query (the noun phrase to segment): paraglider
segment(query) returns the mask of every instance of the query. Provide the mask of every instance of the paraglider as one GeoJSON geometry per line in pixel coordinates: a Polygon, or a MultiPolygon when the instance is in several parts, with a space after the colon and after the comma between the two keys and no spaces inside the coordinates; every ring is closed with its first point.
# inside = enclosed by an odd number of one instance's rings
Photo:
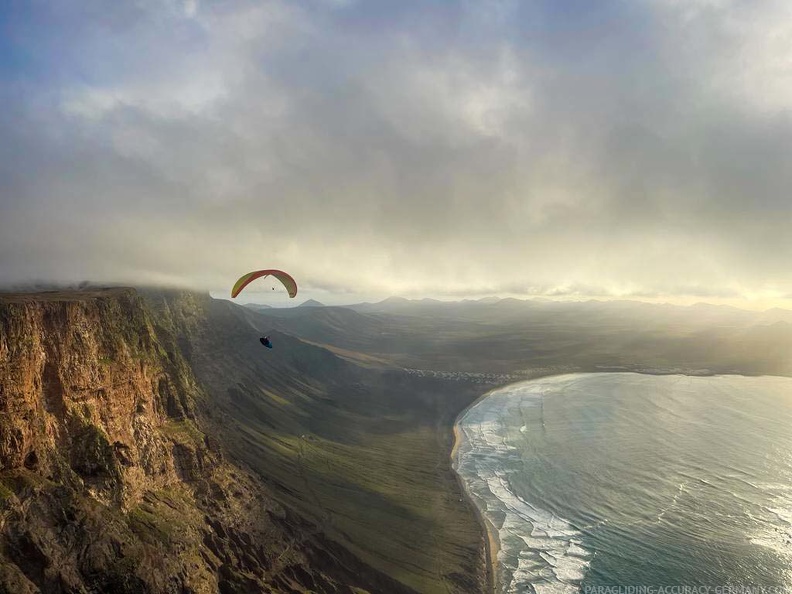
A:
{"type": "Polygon", "coordinates": [[[270,276],[277,278],[284,286],[287,290],[290,298],[294,298],[297,293],[297,284],[293,277],[284,271],[273,269],[266,269],[248,273],[239,278],[232,289],[231,297],[234,298],[250,283],[259,278],[270,276]]]}
{"type": "MultiPolygon", "coordinates": [[[[297,284],[293,277],[287,273],[283,271],[275,269],[267,269],[250,272],[239,278],[232,288],[231,297],[236,298],[243,289],[254,280],[268,276],[272,276],[280,281],[286,289],[290,298],[294,298],[297,293],[297,284]]],[[[259,339],[262,345],[272,350],[273,346],[268,336],[264,336],[259,339]]],[[[271,290],[276,290],[273,286],[271,290]]]]}

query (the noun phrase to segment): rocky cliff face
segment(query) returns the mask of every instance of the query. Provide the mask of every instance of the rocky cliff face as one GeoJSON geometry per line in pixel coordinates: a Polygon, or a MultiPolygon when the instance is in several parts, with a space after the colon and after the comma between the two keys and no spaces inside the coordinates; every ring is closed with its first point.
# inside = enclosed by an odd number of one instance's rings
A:
{"type": "MultiPolygon", "coordinates": [[[[181,481],[189,472],[189,454],[168,436],[195,427],[190,416],[197,388],[177,357],[164,352],[138,299],[130,292],[120,291],[107,295],[79,300],[7,303],[0,312],[0,407],[0,467],[5,471],[26,469],[41,477],[83,490],[98,502],[128,510],[138,504],[147,490],[160,489],[181,481]]],[[[211,456],[201,448],[200,464],[211,464],[211,456]]]]}
{"type": "MultiPolygon", "coordinates": [[[[0,296],[0,592],[261,592],[314,591],[328,592],[405,591],[403,587],[365,566],[340,547],[325,541],[313,525],[275,501],[260,479],[224,456],[222,445],[206,433],[205,412],[212,409],[189,364],[189,343],[180,344],[167,312],[154,313],[136,292],[125,288],[90,292],[0,296]]],[[[182,334],[195,321],[183,307],[178,322],[182,334]]]]}

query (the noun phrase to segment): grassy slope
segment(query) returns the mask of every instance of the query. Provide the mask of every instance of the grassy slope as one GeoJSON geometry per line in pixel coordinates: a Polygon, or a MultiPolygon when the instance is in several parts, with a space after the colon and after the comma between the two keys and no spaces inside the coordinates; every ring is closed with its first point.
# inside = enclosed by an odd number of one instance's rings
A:
{"type": "Polygon", "coordinates": [[[258,473],[285,506],[295,509],[314,524],[316,532],[335,540],[373,567],[419,592],[474,592],[482,589],[482,535],[468,502],[463,499],[448,459],[452,439],[451,426],[455,414],[478,395],[482,388],[411,376],[399,370],[365,368],[282,333],[270,332],[276,347],[270,352],[257,344],[269,321],[229,303],[191,298],[170,300],[168,322],[185,330],[182,334],[196,373],[211,395],[214,424],[218,437],[231,444],[231,453],[258,473]]]}

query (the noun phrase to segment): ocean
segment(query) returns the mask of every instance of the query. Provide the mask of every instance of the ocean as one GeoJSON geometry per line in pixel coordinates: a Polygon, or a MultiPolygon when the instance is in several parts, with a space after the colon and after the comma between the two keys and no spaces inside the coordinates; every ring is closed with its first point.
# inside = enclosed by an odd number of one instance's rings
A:
{"type": "Polygon", "coordinates": [[[761,587],[777,592],[792,587],[792,379],[779,377],[648,375],[629,373],[596,373],[558,376],[514,384],[492,392],[467,411],[457,424],[461,434],[453,464],[477,506],[496,530],[500,544],[497,572],[500,592],[516,593],[595,592],[617,592],[697,589],[712,594],[761,587]]]}

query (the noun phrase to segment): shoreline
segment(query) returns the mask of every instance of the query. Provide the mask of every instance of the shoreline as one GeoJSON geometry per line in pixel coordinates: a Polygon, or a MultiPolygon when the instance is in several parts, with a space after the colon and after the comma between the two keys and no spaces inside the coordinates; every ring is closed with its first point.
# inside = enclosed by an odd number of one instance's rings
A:
{"type": "Polygon", "coordinates": [[[479,523],[484,529],[485,537],[484,541],[487,564],[485,568],[486,573],[487,591],[491,594],[498,594],[498,553],[500,549],[500,543],[497,529],[482,513],[457,470],[456,462],[459,445],[462,438],[462,432],[459,426],[459,422],[466,413],[483,399],[489,396],[491,392],[498,388],[494,388],[479,397],[463,409],[454,420],[453,429],[454,440],[450,456],[452,469],[464,496],[472,507],[479,523]]]}
{"type": "MultiPolygon", "coordinates": [[[[488,591],[492,594],[497,594],[498,554],[500,546],[497,530],[493,524],[486,518],[474,501],[472,496],[468,491],[460,475],[454,470],[457,480],[465,496],[472,507],[479,522],[483,526],[486,535],[485,544],[485,556],[487,557],[486,576],[488,591]]],[[[454,429],[454,447],[452,451],[454,456],[456,454],[457,446],[461,437],[461,431],[455,422],[454,429]]]]}
{"type": "Polygon", "coordinates": [[[450,454],[451,466],[458,484],[464,496],[472,507],[480,525],[484,528],[485,540],[485,552],[488,562],[486,569],[486,578],[489,594],[499,594],[498,585],[499,570],[498,555],[500,548],[500,543],[497,529],[484,515],[476,504],[472,494],[468,490],[462,478],[457,471],[456,458],[462,434],[459,424],[462,417],[473,407],[496,391],[513,384],[526,382],[551,377],[565,375],[572,373],[582,373],[580,370],[557,373],[552,372],[542,373],[513,382],[492,387],[469,404],[455,417],[452,428],[454,440],[450,454]]]}

